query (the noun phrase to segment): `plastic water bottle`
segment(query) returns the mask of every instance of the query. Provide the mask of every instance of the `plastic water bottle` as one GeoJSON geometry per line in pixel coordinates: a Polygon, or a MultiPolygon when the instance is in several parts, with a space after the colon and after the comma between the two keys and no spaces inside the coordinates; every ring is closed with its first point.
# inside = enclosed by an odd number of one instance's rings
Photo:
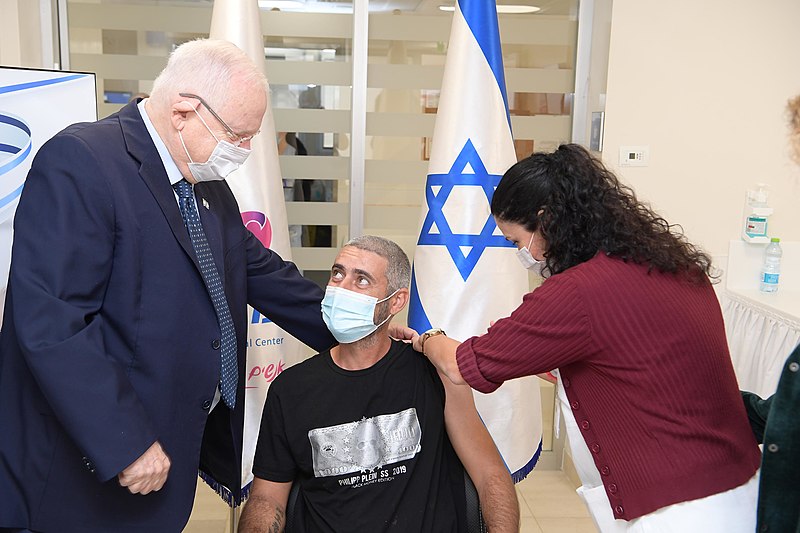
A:
{"type": "Polygon", "coordinates": [[[766,247],[764,255],[764,262],[761,273],[761,279],[760,288],[761,292],[770,293],[777,292],[778,289],[782,251],[779,238],[772,238],[770,244],[766,247]]]}

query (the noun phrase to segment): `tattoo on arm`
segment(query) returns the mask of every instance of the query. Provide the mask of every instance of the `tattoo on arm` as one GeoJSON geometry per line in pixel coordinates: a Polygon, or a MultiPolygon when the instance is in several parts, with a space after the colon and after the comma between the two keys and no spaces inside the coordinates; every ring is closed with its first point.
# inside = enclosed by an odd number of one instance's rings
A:
{"type": "Polygon", "coordinates": [[[268,498],[255,496],[251,496],[244,508],[239,523],[238,533],[280,533],[284,531],[285,525],[285,509],[268,498]]]}
{"type": "Polygon", "coordinates": [[[279,507],[275,508],[274,518],[269,530],[270,533],[280,533],[284,530],[285,524],[285,514],[283,509],[279,507]]]}

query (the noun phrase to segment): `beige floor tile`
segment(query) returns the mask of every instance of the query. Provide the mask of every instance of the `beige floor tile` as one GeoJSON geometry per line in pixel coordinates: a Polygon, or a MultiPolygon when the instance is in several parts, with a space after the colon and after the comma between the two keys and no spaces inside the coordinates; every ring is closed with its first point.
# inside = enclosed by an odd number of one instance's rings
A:
{"type": "Polygon", "coordinates": [[[565,474],[561,471],[547,471],[549,470],[538,471],[534,470],[529,476],[517,485],[521,492],[537,492],[543,490],[551,491],[556,490],[563,490],[574,491],[575,487],[565,474]]]}
{"type": "Polygon", "coordinates": [[[190,520],[183,532],[184,533],[228,533],[228,524],[227,520],[191,520],[190,520]]]}
{"type": "Polygon", "coordinates": [[[535,472],[525,480],[517,485],[520,494],[536,519],[545,518],[588,518],[588,513],[583,502],[575,492],[573,485],[562,471],[544,471],[535,472]]]}
{"type": "Polygon", "coordinates": [[[589,516],[584,504],[577,495],[573,494],[544,494],[535,496],[529,495],[525,495],[525,499],[534,517],[538,519],[543,518],[588,518],[589,516]]]}
{"type": "Polygon", "coordinates": [[[521,517],[521,524],[520,533],[543,533],[538,523],[535,518],[531,517],[521,517]]]}
{"type": "Polygon", "coordinates": [[[576,496],[575,490],[568,482],[561,480],[555,480],[547,483],[531,484],[518,487],[520,493],[530,504],[530,498],[539,498],[543,496],[554,496],[568,498],[572,496],[576,496]]]}
{"type": "Polygon", "coordinates": [[[224,501],[204,482],[198,479],[194,504],[191,516],[184,532],[193,533],[227,533],[227,525],[230,514],[230,509],[224,501]]]}
{"type": "Polygon", "coordinates": [[[530,498],[539,498],[543,496],[554,496],[566,498],[577,496],[574,488],[565,483],[550,483],[545,485],[535,486],[531,485],[519,488],[519,492],[530,504],[530,498]]]}
{"type": "Polygon", "coordinates": [[[546,518],[536,517],[537,521],[542,533],[598,533],[598,531],[590,518],[572,518],[568,517],[558,518],[546,518]]]}
{"type": "Polygon", "coordinates": [[[517,488],[517,496],[519,504],[520,510],[520,517],[532,517],[533,515],[530,509],[525,500],[524,496],[520,492],[517,488]]]}

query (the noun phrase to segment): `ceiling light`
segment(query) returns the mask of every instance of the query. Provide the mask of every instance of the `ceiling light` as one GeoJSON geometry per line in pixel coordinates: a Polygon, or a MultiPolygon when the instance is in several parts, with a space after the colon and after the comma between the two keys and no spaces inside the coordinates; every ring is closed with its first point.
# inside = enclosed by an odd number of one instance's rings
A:
{"type": "Polygon", "coordinates": [[[515,14],[534,13],[540,11],[541,8],[536,6],[522,5],[497,5],[496,8],[498,13],[507,14],[515,14]]]}
{"type": "Polygon", "coordinates": [[[300,9],[304,7],[304,3],[300,1],[296,0],[258,0],[258,4],[259,8],[264,9],[300,9]]]}
{"type": "MultiPolygon", "coordinates": [[[[503,14],[516,14],[535,13],[542,9],[538,7],[529,5],[497,5],[496,8],[497,12],[503,14]]],[[[451,12],[455,11],[455,6],[441,5],[440,4],[439,9],[446,12],[451,12]]]]}

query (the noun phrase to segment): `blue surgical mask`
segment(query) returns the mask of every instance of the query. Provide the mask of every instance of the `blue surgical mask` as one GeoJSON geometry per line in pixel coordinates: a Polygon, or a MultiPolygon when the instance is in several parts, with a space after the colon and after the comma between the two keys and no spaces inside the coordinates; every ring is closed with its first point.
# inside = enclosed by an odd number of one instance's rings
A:
{"type": "Polygon", "coordinates": [[[366,337],[374,332],[391,318],[391,314],[379,324],[374,324],[374,313],[376,305],[389,299],[399,291],[396,291],[384,299],[378,300],[377,298],[338,287],[328,286],[321,305],[323,318],[326,325],[338,342],[345,344],[353,343],[366,337]]]}

